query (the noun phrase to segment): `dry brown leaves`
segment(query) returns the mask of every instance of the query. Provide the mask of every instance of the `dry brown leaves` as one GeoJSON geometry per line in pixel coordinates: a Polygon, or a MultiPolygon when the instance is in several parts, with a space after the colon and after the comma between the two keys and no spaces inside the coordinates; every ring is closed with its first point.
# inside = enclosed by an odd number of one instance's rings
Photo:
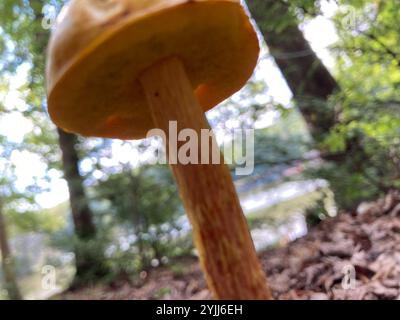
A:
{"type": "Polygon", "coordinates": [[[342,214],[337,217],[326,220],[310,232],[307,236],[292,243],[288,247],[267,252],[262,255],[264,267],[268,274],[271,287],[277,299],[400,299],[400,192],[395,191],[390,193],[384,198],[372,203],[363,203],[354,214],[342,214]],[[354,272],[354,282],[346,281],[353,275],[347,271],[354,272]]]}

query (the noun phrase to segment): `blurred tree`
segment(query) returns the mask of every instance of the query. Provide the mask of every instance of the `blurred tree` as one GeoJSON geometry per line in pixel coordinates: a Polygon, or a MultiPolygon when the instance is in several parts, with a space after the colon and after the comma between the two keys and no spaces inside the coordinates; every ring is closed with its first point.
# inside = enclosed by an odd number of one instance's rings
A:
{"type": "Polygon", "coordinates": [[[336,81],[312,50],[298,26],[301,18],[314,17],[320,13],[320,0],[271,1],[247,0],[248,5],[263,35],[272,55],[287,81],[299,108],[308,124],[317,147],[326,161],[320,169],[310,172],[312,176],[327,179],[335,195],[335,200],[340,208],[351,210],[361,201],[373,198],[395,187],[398,183],[399,172],[398,141],[398,117],[389,116],[398,101],[397,95],[399,55],[395,47],[398,40],[398,10],[396,1],[375,1],[371,0],[339,1],[340,7],[335,18],[337,30],[341,39],[336,49],[339,71],[336,81]]]}
{"type": "MultiPolygon", "coordinates": [[[[0,54],[6,63],[0,66],[1,73],[11,75],[15,73],[18,67],[26,63],[30,64],[28,80],[26,87],[26,101],[29,105],[28,110],[24,112],[40,130],[38,135],[32,134],[28,135],[27,139],[30,144],[27,149],[41,153],[40,152],[44,151],[43,157],[50,165],[59,167],[56,161],[58,152],[57,148],[49,148],[48,145],[56,143],[57,135],[49,135],[49,120],[44,118],[42,107],[45,103],[44,75],[45,71],[45,50],[47,45],[51,23],[47,26],[48,14],[55,16],[65,2],[61,0],[40,0],[16,1],[4,0],[0,6],[2,44],[0,54]],[[33,141],[36,146],[31,146],[33,141]],[[57,12],[49,12],[50,9],[57,12]],[[54,153],[49,157],[50,152],[54,153]]],[[[78,168],[80,159],[76,148],[77,144],[77,137],[58,129],[58,142],[62,152],[62,168],[69,187],[71,208],[76,234],[80,244],[76,246],[76,264],[77,270],[74,285],[78,284],[80,280],[103,275],[105,271],[103,266],[100,262],[102,254],[92,255],[84,248],[84,243],[94,238],[96,234],[96,229],[92,219],[92,213],[86,197],[83,185],[83,179],[80,175],[78,168]]]]}
{"type": "MultiPolygon", "coordinates": [[[[76,146],[78,142],[77,137],[58,128],[58,139],[62,154],[62,160],[64,176],[68,184],[71,208],[75,229],[76,236],[78,240],[75,250],[76,266],[76,275],[72,286],[78,286],[99,277],[103,277],[107,272],[102,262],[103,258],[100,251],[93,255],[85,246],[85,242],[94,240],[96,235],[96,228],[92,218],[93,214],[89,206],[88,200],[86,196],[83,184],[84,180],[81,176],[79,170],[79,157],[76,146]]],[[[38,73],[42,75],[45,69],[45,51],[49,36],[49,31],[43,28],[43,22],[45,18],[44,13],[45,6],[48,2],[41,0],[30,0],[30,5],[34,13],[34,22],[33,27],[34,43],[32,52],[35,57],[33,61],[34,70],[33,74],[38,73]]],[[[101,250],[100,245],[96,250],[101,250]]],[[[43,80],[43,77],[38,78],[43,80]]],[[[65,1],[58,1],[62,3],[65,1]]]]}
{"type": "MultiPolygon", "coordinates": [[[[77,139],[75,135],[67,133],[58,128],[59,136],[59,142],[62,153],[62,157],[64,176],[67,181],[69,190],[71,209],[75,230],[75,234],[78,241],[75,248],[76,270],[76,274],[73,286],[75,287],[91,281],[98,277],[103,277],[107,272],[104,265],[101,251],[94,255],[90,251],[85,248],[85,242],[92,241],[96,239],[96,228],[93,219],[93,213],[89,206],[89,202],[86,195],[83,184],[84,180],[79,171],[79,161],[78,154],[76,149],[77,139]]],[[[97,246],[97,250],[102,250],[101,246],[97,246]]]]}
{"type": "Polygon", "coordinates": [[[0,196],[0,242],[1,260],[2,264],[1,264],[4,277],[5,288],[11,300],[21,300],[22,296],[19,289],[16,277],[15,262],[11,252],[8,240],[6,229],[6,222],[3,211],[3,201],[0,196]]]}
{"type": "Polygon", "coordinates": [[[302,6],[310,10],[314,8],[314,1],[296,1],[289,3],[282,0],[247,0],[247,5],[263,36],[271,54],[286,80],[293,94],[298,107],[309,127],[311,135],[317,143],[321,142],[335,124],[337,120],[338,112],[328,101],[329,97],[340,89],[338,84],[312,49],[298,26],[299,22],[292,7],[302,6]]]}
{"type": "Polygon", "coordinates": [[[14,300],[23,298],[18,286],[17,279],[18,272],[20,268],[18,252],[12,255],[8,237],[14,237],[16,234],[16,230],[21,230],[25,222],[24,217],[29,214],[31,222],[37,222],[37,217],[33,213],[37,208],[34,202],[35,193],[41,190],[40,186],[34,185],[38,177],[33,173],[31,182],[18,183],[17,173],[16,166],[13,160],[23,154],[24,144],[11,141],[4,136],[0,134],[0,246],[2,274],[4,279],[4,286],[10,299],[14,300]]]}

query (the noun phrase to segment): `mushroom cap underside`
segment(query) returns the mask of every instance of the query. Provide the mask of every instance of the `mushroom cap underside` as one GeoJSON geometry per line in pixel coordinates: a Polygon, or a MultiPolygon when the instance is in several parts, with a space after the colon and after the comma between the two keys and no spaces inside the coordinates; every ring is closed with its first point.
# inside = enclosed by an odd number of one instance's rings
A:
{"type": "Polygon", "coordinates": [[[238,1],[232,0],[98,0],[72,0],[62,15],[52,35],[48,50],[47,73],[48,108],[52,120],[62,129],[87,136],[127,139],[139,139],[145,137],[148,131],[155,127],[146,101],[144,92],[138,80],[139,74],[160,60],[170,57],[178,57],[183,63],[195,93],[204,111],[209,110],[236,92],[247,82],[253,71],[258,59],[259,47],[257,36],[244,10],[238,1]]]}

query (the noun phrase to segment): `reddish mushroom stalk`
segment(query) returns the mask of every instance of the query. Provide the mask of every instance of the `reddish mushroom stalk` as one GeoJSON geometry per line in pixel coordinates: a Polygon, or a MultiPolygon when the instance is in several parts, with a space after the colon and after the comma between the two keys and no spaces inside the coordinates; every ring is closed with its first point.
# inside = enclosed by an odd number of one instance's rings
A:
{"type": "MultiPolygon", "coordinates": [[[[264,274],[261,269],[235,189],[228,168],[224,163],[223,157],[220,153],[220,162],[215,164],[188,164],[184,165],[179,163],[170,165],[178,185],[181,197],[193,228],[193,237],[208,284],[215,298],[222,299],[267,299],[271,297],[264,274]]],[[[166,59],[145,71],[140,79],[146,94],[154,121],[159,128],[167,132],[171,121],[176,121],[179,131],[187,128],[194,129],[200,138],[202,129],[211,129],[194,94],[182,64],[178,59],[166,59]]],[[[215,145],[209,140],[209,150],[215,145]]]]}

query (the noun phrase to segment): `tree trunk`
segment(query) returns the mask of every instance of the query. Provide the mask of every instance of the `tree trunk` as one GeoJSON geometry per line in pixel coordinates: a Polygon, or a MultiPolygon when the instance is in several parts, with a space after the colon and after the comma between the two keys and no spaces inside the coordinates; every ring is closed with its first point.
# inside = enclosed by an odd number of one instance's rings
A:
{"type": "Polygon", "coordinates": [[[263,36],[271,54],[287,82],[287,83],[293,94],[299,109],[306,121],[313,139],[318,143],[323,138],[336,123],[336,113],[334,107],[327,103],[329,96],[339,90],[338,84],[314,52],[298,26],[298,22],[296,18],[290,11],[287,3],[280,0],[247,0],[247,5],[263,36]]]}
{"type": "Polygon", "coordinates": [[[77,236],[82,239],[89,239],[94,237],[96,233],[95,227],[92,218],[92,213],[89,207],[83,185],[83,179],[80,174],[78,165],[79,159],[76,149],[77,139],[74,134],[67,133],[60,129],[58,129],[60,147],[62,151],[62,158],[64,175],[67,181],[70,195],[71,208],[76,231],[77,236]]]}
{"type": "MultiPolygon", "coordinates": [[[[298,20],[287,3],[282,0],[247,0],[247,5],[263,36],[272,56],[278,66],[294,96],[295,101],[308,126],[314,141],[321,154],[322,158],[344,168],[347,166],[348,177],[357,172],[366,177],[365,171],[359,164],[365,157],[366,153],[363,146],[361,134],[347,139],[341,152],[333,152],[323,149],[321,143],[333,127],[339,123],[338,116],[341,110],[328,101],[330,96],[341,90],[339,85],[314,52],[298,26],[298,20]]],[[[334,188],[335,183],[331,183],[331,188],[335,195],[335,201],[339,208],[350,210],[359,201],[355,201],[350,205],[338,195],[343,193],[340,187],[334,188]]],[[[336,179],[328,176],[326,180],[336,179]]],[[[346,179],[346,174],[342,179],[346,179]]]]}
{"type": "Polygon", "coordinates": [[[79,157],[76,149],[77,139],[74,134],[67,133],[58,128],[59,140],[59,144],[62,151],[62,159],[64,175],[68,185],[70,198],[70,202],[75,231],[79,243],[75,246],[76,264],[76,286],[81,281],[91,280],[95,276],[100,276],[104,275],[104,270],[101,263],[102,253],[98,252],[91,252],[90,248],[85,248],[85,242],[93,241],[96,235],[96,230],[92,217],[93,215],[88,203],[83,184],[83,179],[79,172],[79,157]]]}
{"type": "Polygon", "coordinates": [[[132,223],[134,227],[134,231],[137,238],[138,253],[141,263],[141,268],[147,268],[148,262],[146,258],[145,249],[145,245],[143,235],[146,229],[144,225],[145,223],[143,213],[139,212],[137,204],[138,194],[138,183],[140,183],[140,180],[135,178],[134,174],[130,165],[124,165],[124,170],[129,178],[129,187],[128,191],[130,195],[129,199],[130,201],[130,209],[132,212],[132,223]]]}
{"type": "Polygon", "coordinates": [[[11,254],[6,229],[6,223],[3,211],[2,201],[0,198],[0,247],[1,255],[2,269],[4,276],[5,288],[7,291],[8,295],[11,300],[22,300],[22,296],[19,289],[16,278],[15,269],[15,262],[11,254]]]}

